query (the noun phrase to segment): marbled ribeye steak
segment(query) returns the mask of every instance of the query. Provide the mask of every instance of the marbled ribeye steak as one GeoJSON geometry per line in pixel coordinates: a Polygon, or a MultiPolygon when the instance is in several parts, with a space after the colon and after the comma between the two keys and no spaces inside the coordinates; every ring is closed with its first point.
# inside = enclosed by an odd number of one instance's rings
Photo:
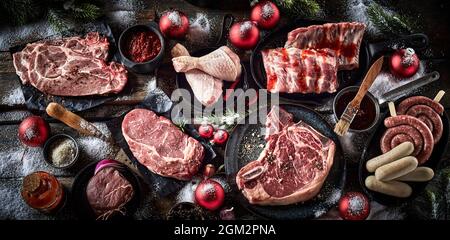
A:
{"type": "Polygon", "coordinates": [[[332,166],[335,150],[335,143],[331,140],[318,132],[310,126],[302,122],[294,123],[292,114],[275,106],[268,115],[266,122],[267,131],[266,136],[267,143],[264,149],[261,153],[258,159],[241,168],[236,177],[236,182],[238,187],[251,204],[266,205],[286,205],[309,200],[318,194],[332,166]],[[279,108],[279,115],[275,114],[279,108]]]}
{"type": "Polygon", "coordinates": [[[174,178],[181,180],[189,180],[196,174],[204,158],[204,148],[198,141],[184,133],[169,120],[167,118],[160,116],[149,110],[143,109],[134,109],[125,115],[122,125],[122,133],[129,146],[131,151],[138,161],[145,166],[151,171],[162,176],[174,178]]]}

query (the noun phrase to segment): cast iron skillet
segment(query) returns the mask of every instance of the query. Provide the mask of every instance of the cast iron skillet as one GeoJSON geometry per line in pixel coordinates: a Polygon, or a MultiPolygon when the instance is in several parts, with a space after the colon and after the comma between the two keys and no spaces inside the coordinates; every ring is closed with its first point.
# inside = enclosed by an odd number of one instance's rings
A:
{"type": "MultiPolygon", "coordinates": [[[[213,108],[217,110],[223,109],[226,105],[226,101],[228,98],[226,90],[229,89],[240,89],[247,90],[249,86],[247,75],[247,71],[243,63],[241,67],[242,70],[240,78],[235,81],[237,82],[223,81],[222,94],[222,98],[218,100],[218,102],[207,109],[213,108]]],[[[223,19],[222,26],[221,34],[216,44],[216,47],[211,47],[198,50],[190,54],[195,57],[200,57],[205,55],[217,49],[222,46],[226,46],[227,37],[227,33],[234,21],[234,17],[230,14],[226,14],[223,19]]],[[[191,106],[193,106],[195,110],[202,111],[206,108],[200,102],[195,96],[190,85],[187,81],[184,73],[177,73],[176,78],[176,87],[182,89],[188,90],[189,96],[182,95],[182,98],[190,102],[191,106]]]]}
{"type": "Polygon", "coordinates": [[[236,126],[227,144],[224,157],[226,174],[236,193],[236,199],[241,205],[250,211],[264,218],[275,219],[304,219],[317,217],[326,212],[338,202],[342,193],[346,176],[346,162],[344,158],[339,139],[333,131],[332,127],[316,112],[301,105],[291,104],[280,105],[280,107],[294,115],[294,122],[303,121],[334,141],[336,145],[336,150],[333,165],[326,180],[323,185],[321,190],[317,196],[310,200],[305,202],[283,206],[266,206],[252,205],[248,201],[237,188],[235,180],[236,175],[239,170],[248,163],[257,159],[265,144],[264,136],[261,136],[260,132],[264,124],[249,124],[249,122],[257,120],[258,116],[257,111],[251,114],[242,122],[236,126]]]}
{"type": "MultiPolygon", "coordinates": [[[[280,99],[298,102],[306,104],[319,105],[330,99],[338,92],[342,89],[348,86],[357,85],[363,78],[373,60],[380,55],[392,49],[392,46],[396,45],[414,48],[416,51],[421,50],[428,46],[428,39],[426,35],[422,34],[413,34],[398,39],[377,43],[368,43],[364,37],[361,43],[359,57],[359,68],[353,70],[339,71],[338,74],[339,87],[335,93],[310,94],[292,93],[280,93],[280,99]]],[[[322,21],[308,20],[298,20],[286,26],[281,28],[265,37],[256,47],[252,53],[250,63],[252,76],[259,88],[266,89],[267,81],[261,51],[265,49],[283,47],[287,39],[287,34],[291,31],[299,27],[303,27],[327,23],[322,21]]]]}
{"type": "MultiPolygon", "coordinates": [[[[413,191],[411,196],[407,198],[399,198],[375,192],[368,189],[365,185],[365,180],[369,175],[373,175],[375,173],[369,173],[366,168],[366,162],[372,158],[382,154],[380,148],[380,140],[383,134],[387,130],[383,123],[385,118],[390,114],[386,111],[382,116],[381,121],[379,121],[377,129],[372,135],[368,143],[362,153],[359,165],[359,182],[364,192],[372,199],[384,205],[398,205],[415,198],[418,194],[424,190],[428,182],[416,182],[418,183],[407,182],[412,187],[413,191]]],[[[442,117],[443,127],[443,133],[439,142],[434,147],[432,155],[426,163],[422,165],[436,170],[445,151],[442,150],[447,149],[447,144],[449,140],[449,119],[447,114],[445,111],[442,117]]],[[[401,101],[400,99],[397,103],[401,101]]]]}
{"type": "MultiPolygon", "coordinates": [[[[81,170],[76,176],[72,185],[72,192],[73,206],[78,216],[82,219],[95,219],[97,218],[89,203],[87,199],[86,192],[86,188],[90,179],[92,178],[94,174],[95,168],[98,162],[93,162],[81,170]]],[[[134,173],[125,166],[126,165],[121,164],[122,168],[118,169],[122,176],[128,180],[133,187],[134,191],[134,195],[132,199],[125,205],[126,213],[124,216],[120,214],[114,215],[111,220],[119,219],[130,218],[139,206],[141,199],[141,187],[138,179],[134,173]]]]}

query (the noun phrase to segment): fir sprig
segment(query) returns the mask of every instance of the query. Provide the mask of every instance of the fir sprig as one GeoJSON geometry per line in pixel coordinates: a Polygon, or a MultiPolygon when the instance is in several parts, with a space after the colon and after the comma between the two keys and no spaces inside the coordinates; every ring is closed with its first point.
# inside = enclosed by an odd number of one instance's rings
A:
{"type": "Polygon", "coordinates": [[[79,5],[75,5],[70,9],[73,13],[73,18],[84,21],[88,22],[89,21],[93,21],[98,18],[102,15],[101,9],[97,6],[93,4],[89,3],[80,3],[79,5]]]}
{"type": "Polygon", "coordinates": [[[367,9],[367,13],[371,21],[382,33],[392,35],[396,35],[411,34],[412,30],[410,23],[408,19],[400,15],[393,12],[390,12],[384,9],[380,5],[376,3],[372,3],[367,9]]]}
{"type": "Polygon", "coordinates": [[[0,0],[0,24],[22,25],[31,22],[40,18],[45,18],[56,31],[61,32],[68,30],[73,22],[91,22],[103,15],[102,9],[97,5],[97,1],[77,0],[0,0]]]}
{"type": "Polygon", "coordinates": [[[53,27],[55,31],[60,32],[68,31],[70,24],[67,17],[61,10],[49,9],[48,12],[47,16],[47,20],[52,27],[53,27]]]}
{"type": "Polygon", "coordinates": [[[283,12],[287,13],[290,17],[294,18],[303,17],[309,17],[307,18],[316,17],[322,9],[316,0],[276,0],[275,2],[281,9],[282,7],[283,12]]]}

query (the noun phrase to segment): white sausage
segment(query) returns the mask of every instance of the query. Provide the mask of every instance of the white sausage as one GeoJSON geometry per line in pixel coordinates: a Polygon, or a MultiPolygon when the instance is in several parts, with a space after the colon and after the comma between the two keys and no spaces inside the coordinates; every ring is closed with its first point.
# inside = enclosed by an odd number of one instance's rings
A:
{"type": "Polygon", "coordinates": [[[402,182],[396,181],[391,181],[385,182],[379,181],[374,177],[376,176],[371,175],[366,178],[365,183],[366,187],[371,190],[377,192],[388,195],[401,198],[405,198],[409,197],[412,193],[412,188],[407,184],[402,182]]]}
{"type": "Polygon", "coordinates": [[[405,175],[395,179],[395,180],[400,181],[423,182],[428,181],[432,179],[434,176],[434,172],[431,168],[425,167],[418,167],[413,171],[405,175]]]}
{"type": "Polygon", "coordinates": [[[416,169],[418,165],[418,161],[415,157],[409,156],[408,156],[392,162],[382,166],[376,169],[375,174],[376,179],[380,181],[388,181],[402,176],[411,172],[415,169],[416,169]]]}
{"type": "Polygon", "coordinates": [[[409,142],[403,142],[394,148],[384,154],[381,155],[371,159],[366,163],[366,169],[370,172],[375,172],[375,170],[381,166],[389,163],[409,155],[414,151],[414,147],[413,143],[409,142]]]}

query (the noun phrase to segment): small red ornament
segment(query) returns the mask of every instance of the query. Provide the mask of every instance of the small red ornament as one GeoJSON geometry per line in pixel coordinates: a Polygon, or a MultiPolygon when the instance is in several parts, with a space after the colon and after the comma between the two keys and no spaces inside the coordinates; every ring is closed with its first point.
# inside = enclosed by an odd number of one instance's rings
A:
{"type": "Polygon", "coordinates": [[[208,139],[212,137],[214,133],[214,127],[210,124],[201,124],[198,129],[199,135],[203,138],[208,139]]]}
{"type": "Polygon", "coordinates": [[[213,180],[209,179],[200,182],[195,191],[195,199],[198,204],[203,207],[209,210],[215,210],[221,207],[224,201],[225,197],[225,193],[223,187],[217,182],[213,180]]]}
{"type": "Polygon", "coordinates": [[[417,55],[412,48],[409,48],[405,49],[400,49],[393,53],[390,59],[389,65],[390,67],[391,73],[396,76],[402,78],[408,78],[412,76],[418,71],[420,63],[419,59],[417,55]]]}
{"type": "Polygon", "coordinates": [[[368,216],[370,212],[370,205],[369,200],[365,194],[358,192],[348,192],[339,200],[339,212],[341,217],[346,220],[365,220],[368,216]]]}
{"type": "Polygon", "coordinates": [[[227,131],[222,129],[218,129],[214,134],[213,142],[214,144],[223,145],[228,139],[229,135],[227,131]]]}
{"type": "Polygon", "coordinates": [[[42,118],[38,116],[31,116],[24,119],[19,126],[18,131],[18,136],[21,142],[26,145],[32,147],[37,147],[43,145],[48,138],[50,134],[50,128],[47,122],[42,118]]]}
{"type": "Polygon", "coordinates": [[[159,26],[160,30],[165,37],[171,38],[180,39],[185,37],[188,32],[189,28],[189,20],[187,16],[182,12],[175,10],[172,10],[165,12],[161,17],[159,21],[159,26]]]}
{"type": "Polygon", "coordinates": [[[252,8],[251,16],[251,20],[257,23],[258,27],[265,29],[271,29],[275,27],[278,23],[280,19],[280,12],[278,8],[275,4],[270,1],[262,1],[258,3],[252,8]]]}
{"type": "Polygon", "coordinates": [[[215,166],[212,164],[207,164],[204,169],[203,173],[204,177],[209,178],[213,176],[215,174],[216,170],[215,166]]]}
{"type": "Polygon", "coordinates": [[[254,48],[258,42],[260,38],[260,32],[255,23],[251,21],[246,21],[242,22],[234,23],[230,29],[229,35],[229,39],[232,44],[238,48],[240,48],[246,50],[254,48]]]}

